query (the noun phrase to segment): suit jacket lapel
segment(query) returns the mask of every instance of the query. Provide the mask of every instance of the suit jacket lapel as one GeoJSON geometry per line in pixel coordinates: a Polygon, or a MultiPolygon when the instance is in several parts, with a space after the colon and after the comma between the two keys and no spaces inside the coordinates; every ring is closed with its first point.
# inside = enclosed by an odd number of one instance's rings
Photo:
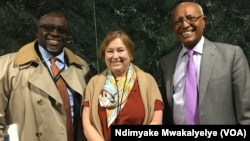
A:
{"type": "Polygon", "coordinates": [[[169,104],[172,105],[173,103],[172,99],[174,90],[173,81],[174,72],[176,67],[177,62],[180,50],[181,49],[179,49],[175,50],[172,54],[171,52],[171,55],[167,61],[168,61],[170,62],[166,63],[167,65],[165,66],[168,71],[167,70],[166,82],[166,86],[170,86],[171,87],[167,87],[167,99],[169,104]]]}
{"type": "Polygon", "coordinates": [[[29,77],[28,82],[46,93],[46,94],[50,96],[56,100],[60,103],[62,103],[62,101],[59,93],[47,69],[43,64],[39,64],[38,66],[32,75],[29,77]]]}
{"type": "Polygon", "coordinates": [[[211,42],[205,38],[203,51],[202,56],[200,71],[199,89],[199,102],[200,104],[203,100],[207,89],[208,84],[211,74],[213,66],[215,62],[217,53],[216,46],[211,42]]]}
{"type": "Polygon", "coordinates": [[[78,93],[82,95],[80,96],[83,96],[84,89],[82,88],[85,88],[86,84],[84,78],[84,77],[78,75],[84,72],[81,71],[81,69],[77,69],[74,67],[69,66],[69,69],[68,67],[65,71],[64,70],[61,74],[63,78],[69,86],[73,90],[78,93]]]}

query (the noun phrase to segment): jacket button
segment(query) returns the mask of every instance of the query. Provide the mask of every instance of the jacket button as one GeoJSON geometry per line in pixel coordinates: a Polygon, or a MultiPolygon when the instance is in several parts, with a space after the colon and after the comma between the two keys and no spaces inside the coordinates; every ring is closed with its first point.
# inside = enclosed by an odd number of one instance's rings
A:
{"type": "Polygon", "coordinates": [[[42,136],[42,134],[39,130],[38,132],[37,130],[36,135],[38,137],[42,136]]]}
{"type": "Polygon", "coordinates": [[[44,104],[43,100],[41,99],[37,101],[37,104],[42,105],[44,104]]]}

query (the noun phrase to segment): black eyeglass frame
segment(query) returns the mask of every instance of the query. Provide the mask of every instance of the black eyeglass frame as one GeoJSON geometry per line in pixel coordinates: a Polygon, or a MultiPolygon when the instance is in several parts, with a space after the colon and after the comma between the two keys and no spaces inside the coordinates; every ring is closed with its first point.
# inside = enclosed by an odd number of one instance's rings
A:
{"type": "Polygon", "coordinates": [[[46,31],[44,32],[52,32],[56,29],[58,34],[62,35],[66,35],[68,32],[66,27],[62,26],[58,26],[51,24],[41,24],[43,25],[38,25],[38,28],[42,28],[46,31]]]}
{"type": "Polygon", "coordinates": [[[174,21],[174,25],[179,25],[183,24],[184,21],[190,24],[193,24],[197,22],[198,20],[199,19],[205,15],[196,16],[190,15],[189,15],[184,18],[178,18],[174,21]]]}

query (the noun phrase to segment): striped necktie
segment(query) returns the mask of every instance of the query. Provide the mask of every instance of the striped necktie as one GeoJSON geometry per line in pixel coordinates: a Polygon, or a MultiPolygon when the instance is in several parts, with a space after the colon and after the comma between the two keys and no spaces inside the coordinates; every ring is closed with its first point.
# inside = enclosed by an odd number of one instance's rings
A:
{"type": "Polygon", "coordinates": [[[52,57],[51,60],[51,69],[53,74],[53,78],[55,82],[59,92],[63,101],[63,105],[66,112],[66,121],[67,135],[68,141],[73,141],[73,127],[71,115],[71,110],[69,98],[66,85],[64,81],[60,75],[60,70],[56,65],[55,63],[57,59],[55,58],[57,57],[52,57]]]}

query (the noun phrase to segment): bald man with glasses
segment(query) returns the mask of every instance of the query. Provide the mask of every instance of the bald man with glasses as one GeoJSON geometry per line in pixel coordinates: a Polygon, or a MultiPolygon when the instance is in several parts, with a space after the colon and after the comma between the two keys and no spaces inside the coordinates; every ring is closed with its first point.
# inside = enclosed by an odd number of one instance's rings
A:
{"type": "Polygon", "coordinates": [[[193,2],[182,2],[175,7],[172,14],[172,26],[175,34],[181,43],[176,48],[176,49],[161,58],[160,63],[162,73],[164,80],[162,85],[166,88],[163,94],[163,99],[165,103],[164,118],[163,124],[194,125],[203,125],[208,124],[212,125],[221,124],[250,124],[250,76],[249,65],[245,55],[239,46],[215,42],[209,40],[203,35],[207,19],[200,5],[193,2]]]}
{"type": "Polygon", "coordinates": [[[17,136],[19,141],[84,141],[85,139],[81,125],[81,104],[87,82],[91,76],[89,67],[87,62],[72,52],[67,46],[68,21],[59,13],[53,12],[46,14],[39,19],[37,26],[37,38],[35,41],[28,43],[19,49],[17,52],[4,55],[0,58],[1,69],[0,74],[0,140],[3,140],[4,136],[4,131],[8,125],[9,126],[15,125],[17,136]]]}

